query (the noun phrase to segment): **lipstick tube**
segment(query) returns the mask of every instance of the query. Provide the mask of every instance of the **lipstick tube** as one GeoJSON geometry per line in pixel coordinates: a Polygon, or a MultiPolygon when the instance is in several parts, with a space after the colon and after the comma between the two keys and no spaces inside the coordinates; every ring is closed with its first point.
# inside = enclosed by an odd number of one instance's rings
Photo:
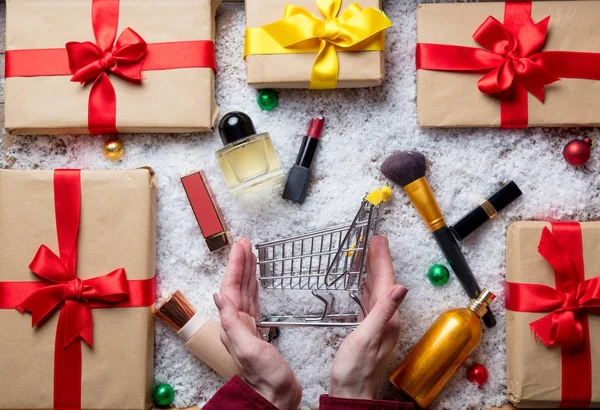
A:
{"type": "Polygon", "coordinates": [[[228,380],[239,372],[226,348],[222,343],[220,337],[221,327],[219,323],[213,319],[204,317],[196,312],[194,307],[178,289],[155,311],[155,315],[164,321],[175,330],[180,337],[184,339],[186,348],[217,373],[228,380]]]}
{"type": "Polygon", "coordinates": [[[311,179],[311,166],[319,141],[325,121],[325,117],[319,117],[311,120],[307,134],[303,139],[296,161],[289,173],[283,194],[283,198],[302,204],[304,202],[311,179]]]}
{"type": "Polygon", "coordinates": [[[204,176],[200,171],[195,173],[181,178],[182,183],[193,211],[206,243],[211,252],[230,246],[233,242],[223,218],[220,210],[217,205],[211,190],[204,176]]]}
{"type": "Polygon", "coordinates": [[[475,208],[449,228],[459,241],[464,239],[487,221],[494,218],[498,213],[523,194],[515,182],[511,181],[486,200],[482,201],[479,206],[475,208]]]}

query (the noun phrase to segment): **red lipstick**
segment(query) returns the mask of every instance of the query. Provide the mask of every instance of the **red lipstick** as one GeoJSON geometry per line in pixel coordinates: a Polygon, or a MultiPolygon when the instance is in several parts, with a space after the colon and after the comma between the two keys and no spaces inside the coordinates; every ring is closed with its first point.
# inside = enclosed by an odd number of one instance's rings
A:
{"type": "Polygon", "coordinates": [[[314,118],[311,120],[307,134],[308,137],[313,138],[318,140],[320,138],[323,128],[325,120],[325,118],[321,116],[321,117],[314,118]]]}
{"type": "Polygon", "coordinates": [[[224,248],[232,244],[232,240],[225,223],[220,210],[217,205],[211,190],[202,172],[195,173],[181,178],[182,183],[206,243],[211,252],[224,248]]]}
{"type": "Polygon", "coordinates": [[[290,171],[283,194],[283,198],[300,203],[304,202],[310,181],[311,177],[311,166],[325,122],[325,117],[318,117],[311,120],[306,136],[303,139],[295,164],[290,171]]]}

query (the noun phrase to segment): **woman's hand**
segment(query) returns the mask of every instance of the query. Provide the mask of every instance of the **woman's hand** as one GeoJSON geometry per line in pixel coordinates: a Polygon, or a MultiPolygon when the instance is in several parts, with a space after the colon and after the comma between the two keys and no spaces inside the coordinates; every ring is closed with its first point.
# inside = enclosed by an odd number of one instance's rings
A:
{"type": "Polygon", "coordinates": [[[395,278],[387,239],[380,236],[374,236],[371,241],[367,257],[367,267],[368,273],[363,294],[363,302],[369,313],[361,323],[343,342],[333,360],[329,391],[330,396],[334,397],[356,399],[375,399],[379,391],[392,352],[400,333],[400,322],[398,308],[408,292],[407,288],[395,284],[395,278]]]}
{"type": "Polygon", "coordinates": [[[260,312],[258,297],[258,285],[256,277],[256,258],[252,251],[252,245],[248,239],[243,239],[232,246],[226,270],[220,290],[220,294],[215,293],[213,297],[220,314],[222,330],[221,339],[247,383],[280,410],[297,410],[302,396],[302,388],[288,364],[275,347],[262,339],[255,324],[260,312]]]}

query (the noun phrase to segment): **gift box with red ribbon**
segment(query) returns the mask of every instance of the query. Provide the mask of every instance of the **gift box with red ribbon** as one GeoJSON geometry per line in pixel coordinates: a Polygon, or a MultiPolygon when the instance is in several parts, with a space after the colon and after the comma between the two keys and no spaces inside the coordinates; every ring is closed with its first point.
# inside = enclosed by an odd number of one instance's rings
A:
{"type": "Polygon", "coordinates": [[[516,222],[509,227],[507,237],[507,265],[505,289],[507,371],[508,398],[518,407],[533,408],[596,408],[600,406],[600,313],[600,222],[579,223],[575,222],[516,222]]]}
{"type": "Polygon", "coordinates": [[[597,17],[600,13],[600,1],[554,1],[512,2],[490,3],[421,4],[417,12],[417,37],[416,56],[417,78],[417,105],[419,125],[427,127],[486,127],[519,128],[531,126],[595,126],[600,124],[600,38],[595,34],[598,26],[597,17]]]}
{"type": "Polygon", "coordinates": [[[214,19],[219,0],[7,0],[5,88],[5,127],[11,134],[97,134],[157,132],[168,133],[203,131],[212,129],[218,116],[214,93],[215,51],[214,42],[214,19]]]}
{"type": "Polygon", "coordinates": [[[83,171],[77,170],[31,171],[0,170],[0,338],[0,409],[107,409],[144,410],[150,406],[153,377],[154,320],[152,310],[155,299],[156,190],[152,172],[148,169],[110,171],[83,171]]]}

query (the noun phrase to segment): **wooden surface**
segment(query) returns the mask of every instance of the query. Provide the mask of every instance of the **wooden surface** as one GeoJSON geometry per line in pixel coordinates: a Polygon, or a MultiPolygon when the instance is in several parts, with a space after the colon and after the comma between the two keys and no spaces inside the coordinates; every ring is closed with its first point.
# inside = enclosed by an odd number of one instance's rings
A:
{"type": "MultiPolygon", "coordinates": [[[[5,53],[5,40],[6,18],[6,4],[5,0],[1,0],[0,3],[0,72],[3,79],[4,75],[5,53]]],[[[11,146],[14,141],[14,137],[7,135],[4,128],[4,82],[2,82],[2,86],[0,90],[0,119],[2,126],[2,150],[6,150],[11,146]]]]}

